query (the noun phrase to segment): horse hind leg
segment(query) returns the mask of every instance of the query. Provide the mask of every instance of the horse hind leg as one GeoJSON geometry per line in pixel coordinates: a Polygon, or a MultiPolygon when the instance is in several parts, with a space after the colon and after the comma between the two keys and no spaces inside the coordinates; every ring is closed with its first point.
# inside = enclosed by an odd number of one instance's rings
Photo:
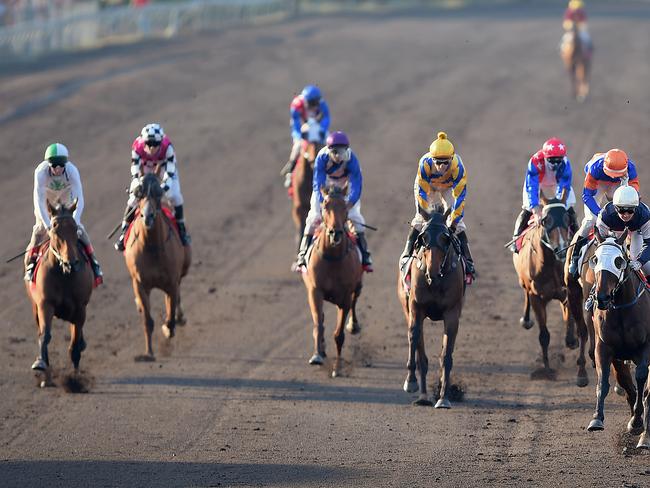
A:
{"type": "Polygon", "coordinates": [[[539,333],[538,338],[542,351],[543,369],[534,372],[532,376],[534,379],[539,378],[543,378],[551,380],[555,379],[555,371],[550,368],[548,353],[548,349],[550,341],[550,334],[546,322],[547,318],[546,309],[546,302],[545,302],[537,296],[533,295],[531,297],[531,304],[539,325],[539,333]]]}
{"type": "MultiPolygon", "coordinates": [[[[646,359],[642,365],[638,365],[636,374],[637,378],[638,389],[643,391],[642,395],[643,399],[642,403],[643,409],[643,431],[638,441],[637,448],[650,449],[650,385],[648,371],[648,359],[646,355],[646,359]],[[642,377],[645,376],[645,380],[642,384],[642,377]],[[640,373],[639,370],[643,370],[640,373]]],[[[641,391],[638,394],[639,400],[641,396],[641,391]]]]}
{"type": "Polygon", "coordinates": [[[39,329],[39,354],[36,359],[31,368],[36,371],[40,371],[44,374],[44,378],[40,383],[40,387],[53,386],[49,361],[48,347],[51,339],[51,327],[53,316],[53,311],[49,308],[45,308],[43,309],[37,309],[37,322],[39,329]]]}
{"type": "Polygon", "coordinates": [[[459,325],[459,316],[448,317],[450,318],[445,317],[444,326],[444,333],[440,358],[441,374],[441,380],[440,396],[434,408],[451,408],[451,404],[448,398],[448,391],[451,383],[450,376],[453,365],[453,353],[459,325]]]}
{"type": "Polygon", "coordinates": [[[524,313],[520,320],[520,325],[525,329],[531,329],[535,323],[530,319],[530,297],[528,292],[524,289],[524,313]]]}
{"type": "Polygon", "coordinates": [[[186,325],[187,321],[184,311],[181,305],[181,296],[180,285],[178,289],[178,290],[176,306],[176,325],[181,326],[182,326],[186,325]]]}
{"type": "Polygon", "coordinates": [[[309,365],[323,365],[325,355],[324,346],[324,329],[323,296],[315,289],[310,289],[308,292],[308,299],[312,316],[313,324],[314,353],[309,360],[309,365]]]}
{"type": "Polygon", "coordinates": [[[408,374],[403,386],[404,391],[408,393],[413,393],[418,391],[418,381],[415,373],[417,365],[416,358],[416,354],[419,344],[422,339],[423,330],[423,323],[424,317],[417,307],[413,306],[410,310],[408,329],[408,337],[409,353],[407,363],[408,374]]]}
{"type": "Polygon", "coordinates": [[[341,372],[342,358],[342,350],[345,339],[345,323],[349,311],[349,307],[339,307],[337,314],[337,325],[334,334],[334,338],[337,349],[337,354],[332,374],[333,378],[340,376],[341,372]]]}
{"type": "Polygon", "coordinates": [[[420,391],[419,398],[413,402],[413,405],[420,406],[432,406],[433,402],[429,399],[427,391],[427,384],[428,364],[429,366],[428,358],[426,354],[424,339],[424,330],[422,330],[417,348],[417,364],[420,375],[420,383],[419,381],[420,391]]]}
{"type": "Polygon", "coordinates": [[[69,349],[70,358],[76,373],[79,369],[79,365],[82,351],[85,349],[85,342],[83,338],[82,329],[85,322],[85,311],[83,311],[70,326],[70,332],[71,336],[70,340],[69,349]]]}
{"type": "MultiPolygon", "coordinates": [[[[631,417],[628,423],[627,428],[628,432],[634,435],[640,434],[643,429],[643,418],[642,395],[643,383],[646,381],[644,376],[640,384],[641,392],[637,396],[637,389],[631,376],[629,367],[623,360],[613,360],[612,365],[614,369],[615,377],[617,382],[616,386],[620,386],[623,390],[630,409],[631,417]]],[[[637,374],[637,382],[640,376],[637,374]]]]}

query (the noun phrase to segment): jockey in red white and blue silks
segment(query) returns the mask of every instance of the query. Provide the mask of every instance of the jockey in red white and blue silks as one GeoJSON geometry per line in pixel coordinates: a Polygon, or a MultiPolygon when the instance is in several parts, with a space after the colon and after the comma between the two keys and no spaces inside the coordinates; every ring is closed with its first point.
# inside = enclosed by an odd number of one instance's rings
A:
{"type": "Polygon", "coordinates": [[[620,149],[612,149],[604,153],[596,153],[585,166],[585,177],[583,193],[584,211],[584,217],[580,227],[573,241],[574,247],[572,259],[569,272],[575,276],[577,275],[577,266],[580,252],[595,224],[602,206],[608,202],[612,201],[614,193],[619,186],[629,185],[639,192],[639,182],[636,168],[634,162],[628,158],[627,154],[620,149]]]}
{"type": "Polygon", "coordinates": [[[308,140],[311,142],[316,142],[321,146],[324,144],[328,133],[330,122],[330,117],[328,105],[322,96],[321,90],[317,86],[311,85],[307,85],[298,96],[293,99],[290,105],[290,117],[291,135],[293,144],[289,159],[280,173],[286,177],[285,186],[289,186],[291,179],[291,175],[298,159],[300,148],[303,140],[308,140]],[[315,126],[315,134],[310,134],[310,130],[314,131],[310,124],[315,126]]]}
{"type": "MultiPolygon", "coordinates": [[[[566,145],[558,138],[551,138],[544,143],[541,149],[532,156],[528,162],[526,175],[522,193],[522,210],[516,220],[513,239],[521,235],[528,225],[530,219],[533,214],[541,216],[542,210],[540,195],[548,199],[556,198],[567,206],[570,221],[569,228],[573,234],[578,230],[577,218],[574,207],[576,199],[572,184],[572,173],[571,164],[566,154],[566,145]]],[[[517,252],[513,244],[512,250],[517,252]]]]}
{"type": "Polygon", "coordinates": [[[321,206],[324,199],[321,191],[329,186],[348,187],[347,203],[348,207],[348,218],[354,226],[357,239],[358,246],[362,256],[362,264],[366,272],[372,272],[372,262],[365,237],[365,220],[360,211],[360,202],[362,191],[363,180],[359,162],[356,155],[352,152],[347,134],[337,130],[328,136],[325,147],[318,154],[315,161],[312,196],[310,202],[310,210],[306,219],[304,233],[294,270],[298,271],[306,265],[305,258],[308,248],[312,241],[315,230],[322,223],[321,206]]]}

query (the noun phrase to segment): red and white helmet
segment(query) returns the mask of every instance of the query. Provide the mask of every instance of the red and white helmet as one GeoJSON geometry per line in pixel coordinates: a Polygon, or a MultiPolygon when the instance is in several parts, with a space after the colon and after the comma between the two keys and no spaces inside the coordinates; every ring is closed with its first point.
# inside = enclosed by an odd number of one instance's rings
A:
{"type": "Polygon", "coordinates": [[[558,138],[553,137],[549,139],[543,144],[542,149],[543,154],[546,159],[553,158],[562,158],[566,156],[566,147],[562,141],[558,138]]]}

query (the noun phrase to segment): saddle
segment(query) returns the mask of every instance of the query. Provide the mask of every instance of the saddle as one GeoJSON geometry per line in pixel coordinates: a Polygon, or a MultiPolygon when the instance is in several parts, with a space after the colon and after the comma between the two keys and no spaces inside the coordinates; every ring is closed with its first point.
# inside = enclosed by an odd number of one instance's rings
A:
{"type": "MultiPolygon", "coordinates": [[[[162,210],[164,214],[171,224],[176,233],[180,237],[180,233],[178,228],[178,224],[172,210],[165,206],[162,206],[162,210]]],[[[136,209],[133,220],[131,222],[125,233],[124,243],[128,242],[129,237],[133,226],[136,220],[140,215],[140,210],[136,209]]]]}

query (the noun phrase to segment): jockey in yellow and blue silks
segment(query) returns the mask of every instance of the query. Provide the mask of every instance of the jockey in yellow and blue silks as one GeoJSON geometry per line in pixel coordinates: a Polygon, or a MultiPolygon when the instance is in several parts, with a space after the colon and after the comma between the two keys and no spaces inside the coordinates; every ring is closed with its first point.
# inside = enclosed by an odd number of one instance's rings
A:
{"type": "Polygon", "coordinates": [[[405,258],[412,254],[415,242],[424,224],[430,217],[435,197],[439,198],[445,209],[451,209],[447,224],[453,229],[461,244],[461,250],[466,262],[468,274],[474,276],[475,272],[473,261],[469,248],[465,224],[463,220],[466,194],[466,173],[461,157],[456,153],[453,145],[444,132],[439,132],[436,140],[431,144],[429,152],[423,155],[420,160],[414,184],[414,193],[416,209],[416,214],[411,223],[412,229],[408,236],[405,248],[400,258],[400,265],[405,258]]]}

